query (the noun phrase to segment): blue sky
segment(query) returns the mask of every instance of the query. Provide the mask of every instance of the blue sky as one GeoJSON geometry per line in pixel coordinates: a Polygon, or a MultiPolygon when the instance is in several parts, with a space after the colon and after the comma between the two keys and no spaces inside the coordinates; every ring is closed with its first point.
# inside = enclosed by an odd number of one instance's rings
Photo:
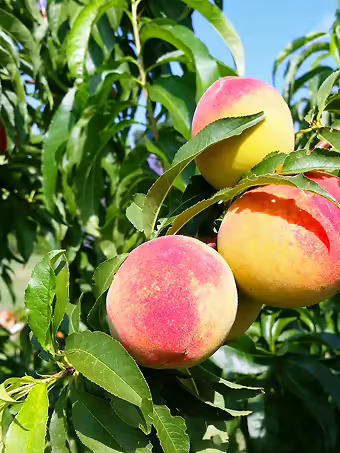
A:
{"type": "MultiPolygon", "coordinates": [[[[287,0],[283,1],[271,0],[224,0],[224,13],[233,24],[240,36],[245,50],[246,76],[260,79],[272,84],[272,71],[273,63],[278,54],[293,40],[310,32],[327,31],[333,22],[338,0],[287,0]]],[[[197,35],[208,47],[212,55],[229,65],[233,65],[232,60],[224,42],[207,21],[200,14],[194,13],[194,28],[197,35]]],[[[280,88],[280,80],[278,80],[278,88],[280,88]]]]}

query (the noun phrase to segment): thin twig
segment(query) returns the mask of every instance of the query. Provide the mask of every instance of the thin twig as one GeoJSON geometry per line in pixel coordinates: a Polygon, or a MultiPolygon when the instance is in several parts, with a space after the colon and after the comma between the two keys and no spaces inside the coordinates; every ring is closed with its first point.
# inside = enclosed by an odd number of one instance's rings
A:
{"type": "Polygon", "coordinates": [[[146,99],[149,119],[150,121],[152,131],[156,141],[159,140],[159,134],[156,121],[154,115],[152,104],[149,95],[147,87],[147,80],[142,57],[141,49],[141,45],[139,32],[138,21],[137,9],[139,4],[142,0],[132,0],[131,9],[131,17],[130,17],[133,29],[134,36],[137,55],[138,66],[140,74],[140,81],[144,91],[146,99]]]}

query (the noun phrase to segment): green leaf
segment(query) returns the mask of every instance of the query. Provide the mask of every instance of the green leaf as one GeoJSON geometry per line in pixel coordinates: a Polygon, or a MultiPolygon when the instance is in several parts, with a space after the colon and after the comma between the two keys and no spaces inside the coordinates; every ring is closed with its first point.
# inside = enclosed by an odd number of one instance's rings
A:
{"type": "Polygon", "coordinates": [[[332,68],[327,66],[319,66],[315,68],[314,68],[295,80],[292,92],[292,94],[299,90],[301,88],[305,85],[316,76],[322,76],[326,75],[326,76],[334,72],[332,68]]]}
{"type": "Polygon", "coordinates": [[[143,208],[145,200],[146,195],[144,194],[136,194],[132,202],[128,207],[126,210],[126,215],[128,219],[132,224],[138,231],[143,231],[143,208]]]}
{"type": "Polygon", "coordinates": [[[55,295],[56,285],[56,277],[53,269],[53,265],[58,258],[65,252],[61,250],[57,250],[47,253],[33,270],[32,275],[25,292],[25,302],[28,314],[28,323],[31,329],[43,348],[49,348],[51,345],[50,324],[52,319],[52,303],[55,295]]]}
{"type": "Polygon", "coordinates": [[[45,450],[45,442],[46,428],[48,416],[48,398],[47,385],[40,383],[34,386],[29,393],[22,407],[10,426],[6,436],[5,447],[6,445],[6,453],[43,453],[45,450]]]}
{"type": "Polygon", "coordinates": [[[22,46],[24,51],[29,57],[36,71],[39,69],[40,63],[39,48],[31,33],[27,27],[17,18],[3,9],[0,9],[0,29],[2,28],[4,30],[18,43],[22,46]]]}
{"type": "Polygon", "coordinates": [[[152,447],[146,436],[140,431],[125,424],[113,411],[110,405],[106,400],[84,393],[77,393],[77,399],[73,406],[72,413],[73,424],[77,434],[82,443],[96,453],[119,453],[123,452],[128,453],[152,453],[152,447]]]}
{"type": "MultiPolygon", "coordinates": [[[[325,140],[333,146],[336,150],[340,152],[340,131],[335,129],[325,127],[318,130],[318,135],[319,135],[325,140]]],[[[328,156],[328,154],[331,158],[332,156],[336,158],[335,154],[328,151],[329,152],[324,154],[328,156]]],[[[333,168],[335,169],[333,170],[337,169],[339,168],[333,168]]],[[[315,152],[313,151],[312,155],[315,152]]]]}
{"type": "Polygon", "coordinates": [[[206,381],[211,382],[214,384],[221,384],[226,386],[229,388],[237,390],[245,389],[257,391],[262,389],[259,387],[254,387],[246,386],[229,381],[213,373],[206,368],[205,368],[204,364],[190,368],[189,373],[194,377],[206,381]]]}
{"type": "Polygon", "coordinates": [[[287,73],[285,75],[285,87],[283,95],[289,104],[291,98],[294,91],[294,86],[297,72],[302,65],[308,57],[317,52],[324,51],[329,51],[329,44],[326,42],[318,42],[313,44],[308,47],[303,51],[290,60],[288,67],[287,73]]]}
{"type": "Polygon", "coordinates": [[[49,430],[51,449],[51,453],[69,453],[70,451],[67,444],[67,437],[66,414],[66,399],[67,387],[65,387],[60,394],[54,410],[52,414],[50,423],[49,430]]]}
{"type": "Polygon", "coordinates": [[[157,19],[147,22],[142,28],[140,34],[142,45],[149,39],[158,38],[168,42],[178,49],[183,51],[187,55],[190,60],[194,62],[196,70],[196,100],[198,101],[210,85],[218,79],[219,75],[216,61],[211,57],[207,48],[194,34],[190,29],[169,20],[163,19],[157,19]]]}
{"type": "Polygon", "coordinates": [[[76,89],[73,88],[68,91],[54,115],[44,140],[42,157],[43,163],[42,167],[44,200],[47,208],[51,213],[55,212],[55,200],[54,198],[56,190],[58,168],[57,165],[57,153],[62,144],[67,142],[71,130],[73,125],[74,117],[73,111],[76,89]]]}
{"type": "Polygon", "coordinates": [[[144,415],[148,420],[152,415],[152,403],[150,390],[143,376],[136,363],[120,343],[116,340],[101,332],[94,332],[87,331],[77,334],[73,334],[67,338],[66,345],[66,355],[67,359],[71,365],[88,379],[95,383],[114,395],[119,397],[136,405],[142,409],[144,415]]]}
{"type": "Polygon", "coordinates": [[[166,53],[157,58],[156,62],[146,69],[145,72],[148,73],[152,71],[157,67],[161,65],[168,64],[171,62],[189,63],[187,56],[185,55],[183,51],[179,50],[175,50],[166,53]]]}
{"type": "Polygon", "coordinates": [[[103,13],[102,6],[105,6],[105,9],[109,9],[113,6],[122,6],[126,3],[122,0],[111,0],[107,2],[104,0],[96,0],[90,3],[81,10],[74,23],[69,34],[66,51],[69,69],[72,77],[82,79],[84,75],[86,58],[87,57],[88,45],[92,27],[99,15],[103,13]]]}
{"type": "Polygon", "coordinates": [[[191,136],[191,123],[195,108],[195,99],[191,94],[192,87],[187,84],[181,77],[175,76],[167,76],[157,79],[152,85],[148,85],[148,90],[151,100],[155,102],[159,102],[166,107],[171,116],[174,128],[184,136],[188,141],[191,136]]]}
{"type": "Polygon", "coordinates": [[[113,280],[115,274],[128,255],[127,253],[124,253],[105,261],[98,266],[95,271],[93,277],[95,283],[96,291],[96,297],[97,299],[105,293],[109,288],[113,280]]]}
{"type": "Polygon", "coordinates": [[[275,61],[273,69],[273,79],[274,79],[276,72],[278,68],[284,60],[285,60],[293,53],[297,50],[309,43],[310,43],[322,37],[328,36],[327,35],[327,34],[323,32],[316,32],[318,33],[309,34],[295,40],[287,46],[287,48],[283,50],[275,61]]]}
{"type": "Polygon", "coordinates": [[[2,383],[0,386],[0,402],[16,403],[16,400],[11,397],[8,393],[5,386],[5,383],[2,383]]]}
{"type": "Polygon", "coordinates": [[[291,174],[304,173],[310,171],[320,170],[329,171],[334,171],[339,169],[340,156],[339,153],[331,151],[327,149],[315,148],[312,153],[304,149],[295,151],[287,155],[282,153],[276,152],[270,154],[258,164],[250,170],[251,171],[244,176],[246,178],[252,175],[256,175],[257,176],[277,173],[282,175],[287,174],[291,174]]]}
{"type": "Polygon", "coordinates": [[[250,374],[261,374],[267,372],[272,360],[271,356],[267,357],[237,350],[229,346],[223,346],[212,356],[210,360],[221,368],[226,370],[230,373],[237,373],[245,375],[250,374]]]}
{"type": "Polygon", "coordinates": [[[68,64],[71,76],[82,79],[84,75],[85,64],[89,38],[90,38],[91,30],[93,24],[98,14],[100,7],[106,2],[103,0],[96,0],[83,8],[77,17],[73,25],[69,34],[66,51],[68,64]]]}
{"type": "MultiPolygon", "coordinates": [[[[340,170],[340,154],[336,152],[320,148],[315,148],[312,153],[308,154],[308,152],[304,150],[299,150],[287,156],[284,162],[282,170],[282,174],[289,174],[300,173],[317,170],[331,171],[340,170]]],[[[328,141],[325,137],[328,137],[335,132],[330,133],[329,135],[327,130],[324,134],[320,133],[320,135],[328,141]]],[[[336,131],[340,135],[340,131],[336,131]]]]}
{"type": "Polygon", "coordinates": [[[238,75],[243,77],[245,68],[244,57],[244,49],[240,37],[231,23],[227,18],[222,10],[212,3],[206,0],[181,0],[186,4],[199,12],[210,22],[219,33],[229,47],[237,69],[238,75]]]}
{"type": "Polygon", "coordinates": [[[220,410],[234,417],[248,415],[252,412],[247,410],[242,410],[232,409],[226,406],[226,402],[224,397],[221,392],[215,391],[211,391],[210,387],[208,393],[197,391],[197,388],[191,385],[190,381],[182,379],[180,381],[182,387],[187,391],[195,398],[203,403],[208,406],[215,409],[220,410]]]}
{"type": "Polygon", "coordinates": [[[162,446],[164,453],[189,453],[190,445],[188,434],[187,435],[185,420],[181,417],[171,415],[169,408],[164,405],[154,405],[154,421],[153,423],[156,429],[158,437],[162,446]]]}
{"type": "Polygon", "coordinates": [[[112,408],[117,415],[127,424],[133,427],[141,429],[145,434],[149,434],[151,431],[151,424],[148,424],[144,417],[142,412],[139,407],[113,395],[110,395],[112,408]]]}
{"type": "Polygon", "coordinates": [[[229,444],[228,427],[227,422],[223,421],[209,421],[204,418],[192,417],[185,417],[191,444],[191,450],[197,453],[224,453],[228,451],[229,444]]]}
{"type": "Polygon", "coordinates": [[[80,324],[81,304],[83,296],[83,294],[79,297],[79,299],[75,305],[69,303],[67,310],[67,312],[69,323],[69,329],[68,334],[77,333],[79,332],[80,324]]]}
{"type": "Polygon", "coordinates": [[[316,100],[318,111],[317,119],[320,120],[325,107],[329,96],[332,92],[332,90],[340,76],[340,70],[336,71],[326,78],[320,87],[317,94],[317,98],[316,100]]]}
{"type": "Polygon", "coordinates": [[[177,216],[167,234],[168,235],[176,234],[182,227],[198,214],[219,201],[228,201],[237,196],[241,195],[243,192],[251,187],[272,184],[293,186],[303,190],[308,190],[323,196],[336,204],[338,204],[336,200],[316,183],[315,183],[301,174],[296,176],[288,176],[272,175],[257,176],[253,175],[248,178],[243,178],[235,187],[222,189],[214,194],[210,199],[204,200],[191,207],[177,216]]]}
{"type": "Polygon", "coordinates": [[[39,7],[39,4],[34,0],[25,0],[25,5],[29,13],[40,25],[43,20],[39,7]]]}
{"type": "Polygon", "coordinates": [[[67,260],[65,255],[61,255],[64,262],[63,266],[56,277],[56,286],[55,290],[56,300],[52,323],[52,336],[55,336],[60,325],[63,319],[66,312],[68,301],[69,303],[69,269],[67,260]]]}
{"type": "Polygon", "coordinates": [[[339,376],[332,372],[329,368],[322,364],[314,360],[315,361],[308,361],[304,362],[302,361],[297,365],[302,367],[312,374],[320,383],[325,393],[331,396],[338,410],[340,409],[340,381],[339,376]]]}
{"type": "MultiPolygon", "coordinates": [[[[103,114],[100,112],[95,112],[88,122],[86,129],[82,132],[80,141],[74,144],[76,154],[70,157],[76,164],[76,174],[74,178],[74,188],[76,204],[83,224],[89,233],[98,236],[99,221],[98,219],[102,192],[104,191],[103,174],[101,166],[101,160],[107,144],[114,136],[126,128],[135,123],[131,120],[121,120],[115,123],[115,116],[123,108],[127,108],[127,104],[114,103],[117,108],[103,114]]],[[[67,172],[71,174],[71,167],[67,172]]]]}
{"type": "Polygon", "coordinates": [[[227,138],[240,134],[246,129],[257,124],[265,118],[262,112],[257,114],[244,117],[222,119],[210,124],[191,140],[180,148],[175,157],[171,167],[153,184],[146,197],[143,209],[143,221],[144,231],[147,237],[150,237],[153,233],[160,208],[175,179],[185,168],[193,160],[205,149],[209,146],[227,138]]]}

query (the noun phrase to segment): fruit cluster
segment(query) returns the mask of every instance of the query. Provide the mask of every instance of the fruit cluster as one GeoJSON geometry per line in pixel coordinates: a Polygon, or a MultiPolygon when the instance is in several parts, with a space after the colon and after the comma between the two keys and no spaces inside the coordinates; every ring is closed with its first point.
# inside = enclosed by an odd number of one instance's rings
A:
{"type": "MultiPolygon", "coordinates": [[[[107,296],[107,312],[112,334],[121,341],[138,363],[154,368],[177,368],[193,366],[210,356],[225,342],[241,336],[256,318],[263,304],[280,307],[298,307],[312,305],[332,296],[340,290],[340,209],[333,203],[320,195],[285,185],[267,185],[248,190],[228,208],[217,235],[217,250],[197,239],[180,235],[160,237],[145,243],[131,253],[116,274],[107,296]]],[[[199,169],[208,182],[218,189],[235,185],[242,175],[273,151],[288,153],[294,151],[294,128],[289,108],[278,92],[268,85],[257,80],[234,77],[228,77],[218,81],[209,88],[198,104],[193,121],[193,136],[210,123],[220,118],[240,116],[264,111],[266,119],[255,127],[238,136],[227,139],[206,149],[197,159],[199,169]]],[[[305,175],[325,189],[340,203],[340,178],[320,172],[305,175]]]]}

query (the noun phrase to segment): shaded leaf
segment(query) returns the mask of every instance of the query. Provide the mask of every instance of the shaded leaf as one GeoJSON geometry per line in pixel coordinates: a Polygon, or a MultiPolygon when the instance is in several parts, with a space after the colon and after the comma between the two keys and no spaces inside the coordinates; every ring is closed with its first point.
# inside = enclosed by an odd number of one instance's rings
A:
{"type": "Polygon", "coordinates": [[[65,387],[60,394],[54,410],[52,414],[50,423],[49,428],[50,441],[52,453],[69,453],[70,451],[67,444],[67,437],[66,414],[66,396],[67,388],[65,387]]]}
{"type": "Polygon", "coordinates": [[[191,138],[191,124],[195,106],[195,100],[193,96],[191,96],[191,87],[186,84],[183,80],[183,78],[175,76],[168,76],[157,79],[152,85],[148,85],[148,89],[150,97],[154,102],[159,102],[167,108],[171,116],[174,128],[184,136],[188,140],[191,138]]]}
{"type": "Polygon", "coordinates": [[[216,61],[211,57],[207,48],[194,34],[190,29],[169,20],[156,19],[146,23],[141,30],[141,40],[143,45],[148,39],[157,38],[167,41],[178,49],[183,51],[194,63],[196,68],[196,100],[198,101],[209,86],[218,79],[218,69],[216,61]]]}
{"type": "Polygon", "coordinates": [[[55,212],[55,200],[54,198],[56,190],[57,176],[58,168],[56,155],[61,145],[67,142],[71,129],[73,125],[74,117],[73,111],[76,89],[73,88],[68,91],[54,115],[45,138],[43,148],[43,164],[42,168],[43,178],[43,184],[44,200],[47,207],[50,212],[55,212]]]}
{"type": "Polygon", "coordinates": [[[52,324],[52,336],[55,336],[60,325],[63,319],[66,312],[68,301],[69,303],[69,269],[67,260],[65,255],[61,255],[64,262],[63,266],[56,277],[56,289],[55,287],[56,302],[53,315],[52,324]]]}
{"type": "Polygon", "coordinates": [[[111,453],[115,452],[119,453],[123,452],[128,453],[151,453],[152,447],[147,438],[142,432],[125,424],[113,411],[109,403],[103,399],[84,393],[77,393],[77,399],[73,406],[72,413],[73,422],[76,432],[82,443],[95,452],[111,453]]]}
{"type": "Polygon", "coordinates": [[[188,435],[186,431],[186,425],[184,419],[181,417],[171,415],[169,408],[164,405],[154,405],[154,419],[153,423],[156,429],[158,437],[162,446],[164,453],[189,453],[190,444],[188,435]]]}
{"type": "Polygon", "coordinates": [[[177,176],[184,170],[187,165],[209,146],[227,138],[240,134],[246,129],[257,124],[265,118],[261,112],[257,114],[245,117],[222,119],[210,124],[191,140],[179,149],[169,170],[162,174],[158,180],[152,186],[147,195],[143,208],[143,224],[145,234],[149,237],[153,234],[159,211],[164,200],[177,176]]]}
{"type": "Polygon", "coordinates": [[[37,44],[28,28],[16,17],[3,9],[0,9],[0,28],[4,29],[8,34],[22,46],[32,62],[34,66],[36,71],[38,70],[40,63],[39,49],[37,44]]]}

